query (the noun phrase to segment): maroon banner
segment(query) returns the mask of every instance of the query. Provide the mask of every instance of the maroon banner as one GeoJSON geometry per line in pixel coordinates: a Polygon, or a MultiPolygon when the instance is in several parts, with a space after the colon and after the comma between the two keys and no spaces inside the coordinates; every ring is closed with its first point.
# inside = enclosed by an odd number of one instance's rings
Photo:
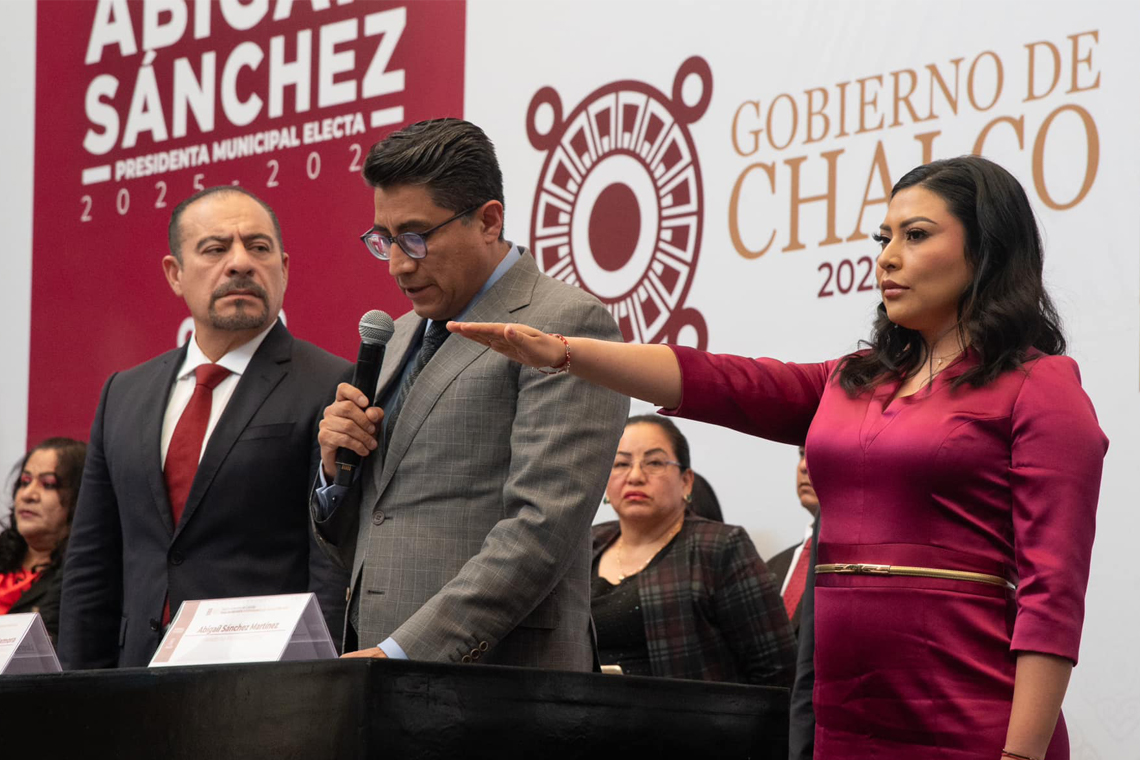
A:
{"type": "Polygon", "coordinates": [[[425,118],[463,115],[465,12],[464,1],[334,3],[329,0],[197,0],[62,2],[41,1],[37,7],[36,136],[28,444],[53,434],[86,438],[101,386],[108,376],[176,346],[189,331],[185,304],[170,291],[161,271],[171,210],[198,188],[237,183],[264,199],[278,212],[291,270],[283,314],[292,333],[349,358],[356,356],[358,316],[376,307],[398,316],[410,306],[388,277],[385,264],[370,257],[358,237],[372,224],[372,199],[358,172],[370,146],[389,131],[425,118]]]}

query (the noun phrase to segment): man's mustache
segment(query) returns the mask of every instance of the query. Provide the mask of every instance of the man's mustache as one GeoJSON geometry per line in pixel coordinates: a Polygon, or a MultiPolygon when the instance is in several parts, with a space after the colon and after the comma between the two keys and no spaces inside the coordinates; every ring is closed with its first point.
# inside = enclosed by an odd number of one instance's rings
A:
{"type": "Polygon", "coordinates": [[[239,291],[245,291],[265,302],[267,301],[267,293],[265,289],[252,280],[246,279],[230,281],[216,289],[212,294],[211,299],[211,303],[239,291]]]}

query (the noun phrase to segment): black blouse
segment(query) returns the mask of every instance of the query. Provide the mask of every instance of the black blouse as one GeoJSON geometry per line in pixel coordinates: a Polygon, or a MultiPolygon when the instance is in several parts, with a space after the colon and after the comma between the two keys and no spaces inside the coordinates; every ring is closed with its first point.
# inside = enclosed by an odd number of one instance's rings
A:
{"type": "Polygon", "coordinates": [[[641,573],[661,560],[671,552],[676,536],[639,572],[616,585],[612,584],[597,573],[601,555],[594,562],[591,585],[591,609],[597,633],[599,661],[603,665],[620,665],[624,675],[652,676],[640,598],[639,580],[641,573]]]}

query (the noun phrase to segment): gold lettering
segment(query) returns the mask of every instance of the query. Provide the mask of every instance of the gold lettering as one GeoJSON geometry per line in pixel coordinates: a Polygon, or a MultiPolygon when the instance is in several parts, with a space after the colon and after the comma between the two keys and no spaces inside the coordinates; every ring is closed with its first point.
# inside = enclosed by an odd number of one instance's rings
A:
{"type": "Polygon", "coordinates": [[[943,77],[935,64],[928,64],[926,68],[930,73],[930,112],[928,118],[935,118],[934,103],[934,85],[937,83],[950,107],[953,114],[957,116],[958,110],[960,71],[960,64],[964,59],[960,57],[950,60],[954,68],[954,89],[952,94],[943,77]]]}
{"type": "Polygon", "coordinates": [[[878,123],[870,128],[866,126],[867,107],[877,108],[878,91],[869,101],[866,96],[867,92],[866,83],[870,81],[876,81],[881,88],[882,82],[882,75],[875,75],[875,76],[863,78],[857,80],[860,90],[859,128],[855,134],[859,134],[883,128],[884,117],[881,115],[878,123]]]}
{"type": "Polygon", "coordinates": [[[924,164],[930,163],[933,159],[933,142],[936,137],[941,134],[940,130],[919,134],[914,136],[916,140],[920,141],[922,148],[922,158],[921,163],[924,164]]]}
{"type": "Polygon", "coordinates": [[[828,188],[824,194],[807,197],[801,196],[800,181],[800,167],[807,158],[806,156],[789,159],[784,162],[791,170],[790,215],[790,232],[788,245],[783,248],[784,252],[802,249],[806,246],[799,240],[799,225],[800,207],[807,203],[825,201],[827,205],[827,235],[819,244],[820,246],[841,243],[842,239],[835,233],[836,219],[837,158],[844,152],[843,148],[822,153],[828,165],[828,188]]]}
{"type": "Polygon", "coordinates": [[[917,76],[914,70],[905,69],[891,72],[893,83],[893,121],[889,126],[893,127],[902,125],[900,118],[900,104],[905,106],[910,116],[910,120],[915,124],[933,117],[919,118],[910,100],[914,93],[917,83],[917,76]],[[905,94],[900,94],[900,78],[904,73],[909,79],[909,86],[905,94]]]}
{"type": "Polygon", "coordinates": [[[1095,121],[1086,109],[1074,104],[1068,104],[1059,107],[1049,114],[1042,124],[1034,144],[1032,164],[1035,189],[1044,204],[1053,210],[1066,210],[1079,204],[1089,192],[1095,180],[1099,163],[1099,137],[1095,121]],[[1082,185],[1076,196],[1067,203],[1057,203],[1048,193],[1044,180],[1044,151],[1047,133],[1055,117],[1065,111],[1073,111],[1080,117],[1085,127],[1087,148],[1086,155],[1086,170],[1082,185]]]}
{"type": "Polygon", "coordinates": [[[1099,34],[1097,30],[1068,36],[1068,39],[1072,40],[1072,57],[1071,86],[1067,93],[1095,89],[1099,87],[1100,81],[1100,72],[1098,71],[1092,85],[1078,86],[1078,64],[1085,64],[1092,72],[1092,45],[1084,58],[1080,57],[1080,37],[1091,36],[1095,45],[1099,40],[1099,34]]]}
{"type": "Polygon", "coordinates": [[[762,170],[767,174],[771,191],[775,193],[775,167],[773,163],[752,163],[742,171],[734,185],[730,200],[729,211],[729,230],[732,243],[739,255],[746,259],[754,259],[758,258],[768,251],[774,241],[775,229],[771,234],[766,245],[761,249],[754,251],[749,249],[744,242],[740,233],[739,220],[739,209],[740,197],[743,185],[746,179],[751,172],[758,169],[762,170]]]}
{"type": "Polygon", "coordinates": [[[846,130],[846,89],[850,82],[843,82],[836,85],[839,92],[839,131],[835,134],[835,138],[847,136],[849,134],[846,130]]]}
{"type": "Polygon", "coordinates": [[[1059,81],[1062,69],[1061,56],[1057,47],[1051,43],[1043,40],[1025,45],[1028,51],[1027,97],[1022,102],[1027,102],[1042,98],[1052,93],[1059,81]],[[1037,70],[1036,61],[1036,50],[1037,46],[1045,46],[1051,54],[1053,66],[1053,76],[1051,84],[1045,92],[1037,94],[1034,88],[1037,70]]]}
{"type": "Polygon", "coordinates": [[[747,106],[752,106],[758,120],[760,112],[760,105],[759,101],[744,101],[737,109],[732,122],[732,140],[734,149],[740,156],[749,156],[754,154],[758,151],[759,143],[759,134],[762,130],[758,128],[750,131],[753,144],[750,150],[746,151],[740,147],[738,124],[741,113],[747,106]]]}
{"type": "Polygon", "coordinates": [[[806,137],[803,144],[807,144],[824,139],[830,130],[830,119],[824,111],[828,103],[828,91],[821,87],[806,90],[807,102],[806,137]],[[824,126],[819,137],[813,137],[812,124],[816,117],[822,118],[824,126]],[[823,98],[818,110],[813,109],[813,93],[819,93],[823,98]]]}
{"type": "Polygon", "coordinates": [[[782,93],[775,98],[769,107],[766,119],[767,138],[770,145],[776,150],[782,150],[788,147],[794,139],[798,125],[798,109],[793,98],[788,94],[782,93]],[[790,133],[787,140],[781,145],[777,145],[773,138],[772,123],[772,119],[777,105],[783,98],[791,105],[792,123],[790,133]]]}
{"type": "Polygon", "coordinates": [[[888,203],[890,197],[891,187],[890,175],[882,141],[880,140],[877,144],[870,171],[868,177],[857,221],[853,233],[846,238],[847,242],[867,239],[868,235],[860,231],[865,211],[868,206],[888,203]],[[876,169],[878,176],[882,195],[873,199],[869,198],[871,185],[876,176],[876,169]]]}
{"type": "Polygon", "coordinates": [[[972,63],[968,74],[967,87],[967,92],[971,105],[978,111],[983,112],[993,107],[1000,97],[1003,86],[1004,72],[1000,58],[991,51],[985,51],[976,57],[972,63]],[[978,63],[985,57],[991,58],[994,62],[996,73],[996,83],[993,97],[989,104],[983,107],[978,104],[975,95],[975,74],[978,63]]]}
{"type": "Polygon", "coordinates": [[[1020,116],[1015,119],[1008,116],[1002,116],[994,119],[985,125],[979,134],[971,151],[972,155],[982,155],[984,144],[991,130],[996,126],[1004,123],[1012,126],[1017,137],[1019,149],[1024,149],[1024,116],[1020,116]]]}

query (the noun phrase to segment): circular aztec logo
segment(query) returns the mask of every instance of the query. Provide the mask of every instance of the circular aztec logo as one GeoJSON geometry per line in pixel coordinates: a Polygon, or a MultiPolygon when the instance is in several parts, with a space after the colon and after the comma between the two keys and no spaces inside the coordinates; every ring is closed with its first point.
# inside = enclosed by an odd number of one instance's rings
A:
{"type": "Polygon", "coordinates": [[[537,91],[528,108],[527,131],[532,146],[547,153],[533,207],[530,241],[541,271],[592,293],[609,308],[627,341],[681,343],[707,349],[707,324],[697,309],[684,306],[698,261],[702,228],[703,196],[699,161],[688,127],[704,115],[712,96],[711,68],[702,57],[692,57],[681,64],[674,79],[671,99],[645,82],[616,81],[592,92],[563,120],[561,98],[551,86],[537,91]],[[550,125],[540,132],[540,123],[550,125]]]}

